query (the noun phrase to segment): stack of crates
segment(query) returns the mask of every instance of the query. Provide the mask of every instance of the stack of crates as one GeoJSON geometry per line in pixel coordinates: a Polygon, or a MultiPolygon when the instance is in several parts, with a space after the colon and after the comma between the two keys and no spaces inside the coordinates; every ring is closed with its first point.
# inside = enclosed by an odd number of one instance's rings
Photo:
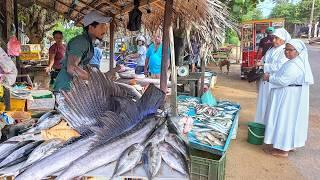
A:
{"type": "Polygon", "coordinates": [[[191,180],[224,180],[225,178],[226,157],[226,154],[220,155],[213,154],[208,152],[194,149],[192,149],[191,152],[191,163],[190,172],[191,180]]]}

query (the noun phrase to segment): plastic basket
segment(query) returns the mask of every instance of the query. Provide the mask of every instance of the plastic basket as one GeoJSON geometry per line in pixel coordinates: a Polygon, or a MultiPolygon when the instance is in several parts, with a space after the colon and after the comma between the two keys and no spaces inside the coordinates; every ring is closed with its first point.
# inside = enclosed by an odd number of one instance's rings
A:
{"type": "Polygon", "coordinates": [[[225,178],[226,157],[226,154],[222,155],[216,155],[198,150],[192,149],[191,152],[191,171],[190,176],[191,174],[191,180],[224,180],[225,178]]]}
{"type": "Polygon", "coordinates": [[[224,146],[212,146],[205,144],[203,144],[199,142],[195,139],[194,134],[191,132],[189,132],[188,136],[190,145],[194,148],[200,150],[209,152],[214,154],[223,155],[227,150],[229,146],[232,139],[233,133],[234,130],[237,123],[235,122],[235,118],[238,116],[239,110],[233,118],[233,122],[228,135],[227,138],[226,142],[225,142],[224,146]]]}

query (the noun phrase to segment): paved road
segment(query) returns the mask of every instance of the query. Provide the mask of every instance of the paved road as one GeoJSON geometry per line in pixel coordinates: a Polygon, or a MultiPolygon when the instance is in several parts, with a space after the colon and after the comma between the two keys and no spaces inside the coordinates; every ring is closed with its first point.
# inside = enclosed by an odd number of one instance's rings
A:
{"type": "Polygon", "coordinates": [[[290,161],[295,165],[300,173],[307,179],[320,179],[320,44],[315,46],[308,46],[309,56],[309,60],[313,73],[315,83],[310,88],[310,113],[309,128],[308,141],[306,145],[303,149],[297,151],[294,156],[289,157],[290,161]]]}

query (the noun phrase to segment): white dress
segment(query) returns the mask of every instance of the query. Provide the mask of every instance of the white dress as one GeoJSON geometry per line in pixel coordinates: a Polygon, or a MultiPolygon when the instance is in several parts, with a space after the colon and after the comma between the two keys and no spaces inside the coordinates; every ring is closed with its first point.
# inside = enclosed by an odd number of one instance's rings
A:
{"type": "Polygon", "coordinates": [[[309,111],[309,84],[304,83],[304,75],[303,64],[300,59],[296,58],[285,63],[279,71],[275,74],[270,76],[269,81],[273,86],[271,90],[265,118],[266,124],[265,136],[264,140],[265,144],[272,144],[274,148],[286,151],[292,150],[292,149],[304,146],[307,138],[309,111]],[[303,85],[301,86],[288,86],[290,85],[303,85]]]}
{"type": "MultiPolygon", "coordinates": [[[[284,51],[285,44],[276,48],[272,48],[266,52],[265,56],[263,57],[264,63],[264,72],[272,74],[278,71],[281,67],[288,60],[285,56],[284,51]]],[[[262,123],[260,124],[265,124],[266,122],[264,121],[265,117],[265,111],[267,107],[267,103],[271,88],[268,82],[264,81],[261,79],[259,82],[258,87],[259,85],[258,92],[256,111],[255,122],[262,123]]]]}

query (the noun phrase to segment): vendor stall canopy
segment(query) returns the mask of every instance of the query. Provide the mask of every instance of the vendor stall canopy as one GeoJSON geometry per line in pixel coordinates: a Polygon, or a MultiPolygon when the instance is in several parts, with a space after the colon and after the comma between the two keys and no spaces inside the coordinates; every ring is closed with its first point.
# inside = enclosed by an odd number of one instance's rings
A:
{"type": "MultiPolygon", "coordinates": [[[[202,40],[217,47],[222,40],[226,27],[228,27],[237,30],[237,24],[233,21],[226,5],[218,0],[174,0],[173,10],[174,14],[174,29],[180,26],[189,27],[194,27],[199,30],[199,35],[202,40]]],[[[120,31],[121,27],[125,30],[128,19],[128,14],[134,7],[134,0],[29,0],[45,8],[57,11],[67,19],[72,19],[77,25],[81,24],[84,16],[92,10],[96,10],[104,15],[113,16],[116,21],[117,31],[120,31]]],[[[145,30],[152,32],[157,32],[157,30],[161,30],[164,18],[165,0],[140,0],[139,10],[143,13],[142,22],[145,30]]],[[[20,0],[20,4],[28,4],[26,0],[20,0]]]]}

